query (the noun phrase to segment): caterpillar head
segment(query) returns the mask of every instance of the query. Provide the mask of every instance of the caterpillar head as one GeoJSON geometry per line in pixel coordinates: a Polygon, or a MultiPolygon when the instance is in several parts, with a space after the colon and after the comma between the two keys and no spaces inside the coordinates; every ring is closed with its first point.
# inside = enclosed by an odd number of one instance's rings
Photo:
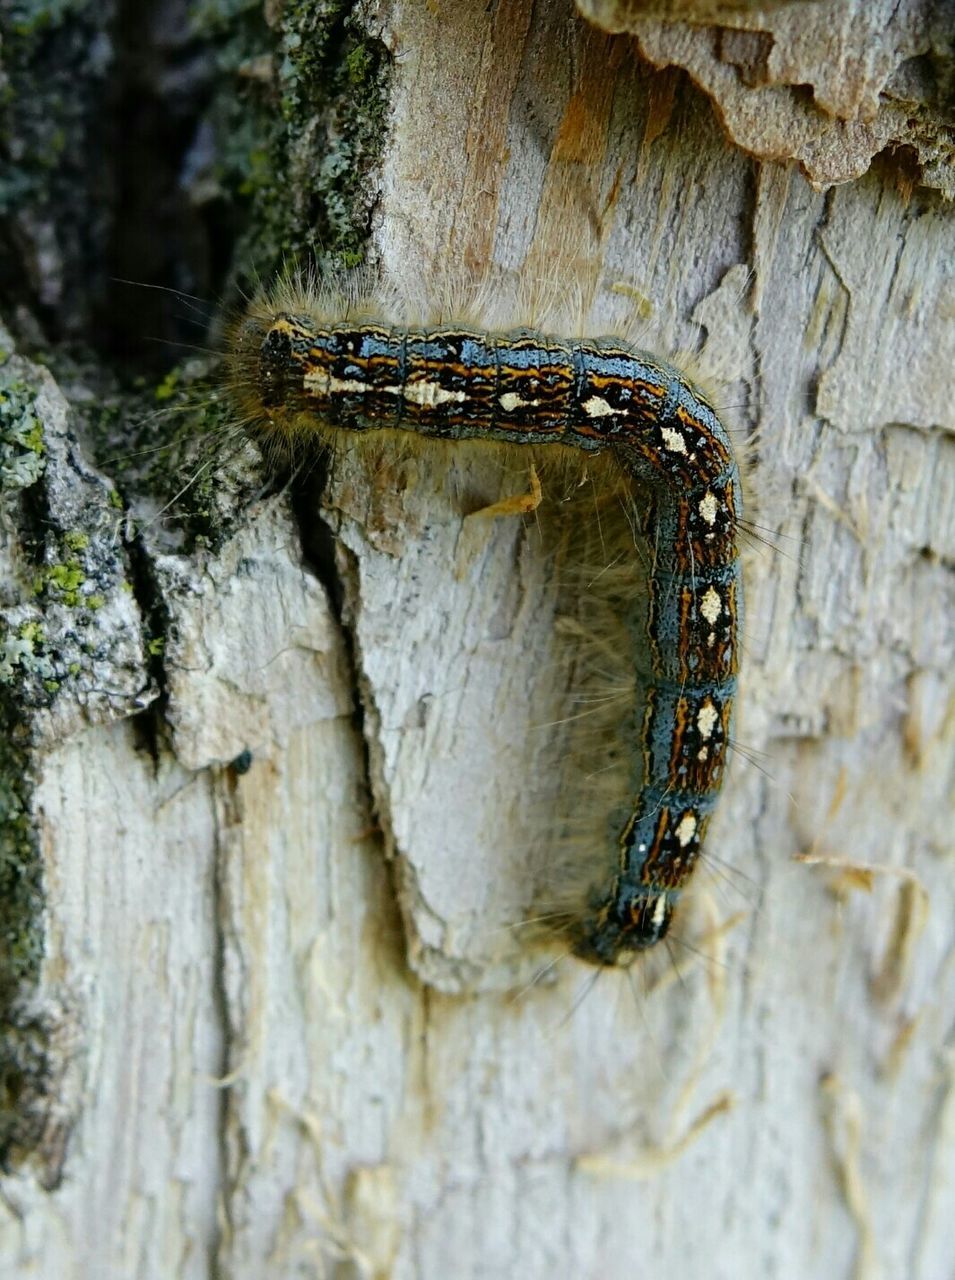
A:
{"type": "Polygon", "coordinates": [[[637,952],[651,948],[667,934],[673,914],[675,895],[671,892],[619,887],[607,907],[583,921],[574,940],[573,952],[577,957],[590,963],[607,966],[624,966],[632,962],[637,952]]]}

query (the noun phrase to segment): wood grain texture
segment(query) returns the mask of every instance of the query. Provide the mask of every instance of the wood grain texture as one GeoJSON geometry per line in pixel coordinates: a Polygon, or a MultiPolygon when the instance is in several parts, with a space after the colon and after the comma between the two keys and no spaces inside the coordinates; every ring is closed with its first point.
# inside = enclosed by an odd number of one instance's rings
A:
{"type": "MultiPolygon", "coordinates": [[[[394,56],[387,139],[371,246],[384,272],[416,281],[443,280],[449,260],[477,271],[567,263],[593,288],[591,326],[615,323],[639,300],[653,347],[694,350],[721,373],[736,421],[758,429],[754,509],[770,543],[750,555],[740,741],[745,744],[708,839],[720,859],[702,879],[678,979],[667,965],[627,983],[565,963],[528,989],[536,963],[510,924],[528,908],[529,815],[544,810],[566,688],[554,680],[555,587],[532,520],[481,518],[480,508],[526,487],[526,477],[482,453],[456,460],[448,476],[414,456],[372,470],[345,454],[307,513],[281,495],[252,503],[223,548],[187,555],[150,536],[143,547],[165,608],[161,732],[144,743],[132,719],[147,667],[106,710],[64,717],[39,744],[35,811],[42,823],[48,938],[40,1000],[69,1032],[68,1140],[60,1185],[49,1191],[29,1164],[3,1183],[0,1252],[6,1274],[88,1277],[532,1277],[943,1277],[949,1269],[952,1204],[952,842],[955,484],[953,213],[937,192],[902,181],[890,157],[823,194],[791,163],[757,159],[730,143],[707,98],[679,71],[654,69],[627,38],[601,34],[563,3],[478,5],[397,0],[361,11],[394,56]],[[314,513],[334,531],[335,601],[306,553],[314,513]]],[[[765,128],[787,129],[789,107],[762,100],[765,128]]]]}

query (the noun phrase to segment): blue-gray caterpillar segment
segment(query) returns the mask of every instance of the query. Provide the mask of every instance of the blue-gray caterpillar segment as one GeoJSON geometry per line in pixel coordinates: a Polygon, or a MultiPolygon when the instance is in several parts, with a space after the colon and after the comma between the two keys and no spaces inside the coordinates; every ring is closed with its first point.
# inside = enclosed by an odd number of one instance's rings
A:
{"type": "Polygon", "coordinates": [[[637,669],[647,694],[638,736],[643,756],[642,781],[619,839],[610,882],[595,887],[584,912],[570,924],[574,954],[600,966],[622,963],[666,936],[676,903],[700,856],[707,826],[723,783],[737,686],[743,598],[738,541],[742,497],[739,470],[726,429],[705,397],[675,368],[615,339],[569,341],[525,329],[496,334],[451,327],[423,329],[354,322],[325,323],[304,312],[252,310],[232,334],[233,381],[244,417],[262,437],[299,442],[311,429],[368,432],[397,429],[448,441],[475,439],[539,446],[550,442],[588,452],[611,451],[626,474],[648,495],[640,519],[651,553],[647,617],[630,620],[637,669]]]}

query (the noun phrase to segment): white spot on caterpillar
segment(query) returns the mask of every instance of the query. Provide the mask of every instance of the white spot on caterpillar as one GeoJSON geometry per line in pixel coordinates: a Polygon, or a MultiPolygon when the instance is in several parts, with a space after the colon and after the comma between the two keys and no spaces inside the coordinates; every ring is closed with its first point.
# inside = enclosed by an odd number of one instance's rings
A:
{"type": "Polygon", "coordinates": [[[710,586],[705,593],[700,604],[700,613],[712,627],[722,612],[722,603],[719,594],[714,587],[710,586]]]}
{"type": "Polygon", "coordinates": [[[665,894],[660,894],[657,898],[653,912],[653,921],[654,927],[658,929],[662,926],[665,919],[667,902],[665,894]]]}
{"type": "Polygon", "coordinates": [[[692,841],[697,829],[697,820],[695,814],[691,812],[687,812],[682,818],[676,829],[675,834],[680,846],[685,848],[692,841]]]}
{"type": "Polygon", "coordinates": [[[442,387],[436,382],[419,381],[406,383],[402,391],[405,400],[420,406],[435,406],[449,402],[461,403],[468,398],[464,391],[450,391],[442,387]]]}
{"type": "Polygon", "coordinates": [[[718,713],[712,701],[708,699],[700,706],[697,716],[697,727],[700,737],[705,740],[710,738],[718,719],[718,713]]]}
{"type": "Polygon", "coordinates": [[[541,401],[537,399],[531,400],[523,399],[518,393],[512,392],[503,393],[499,398],[499,405],[506,412],[513,412],[519,409],[524,408],[536,407],[540,405],[541,401]]]}
{"type": "Polygon", "coordinates": [[[681,433],[672,428],[662,427],[661,434],[665,448],[672,452],[680,454],[686,455],[687,451],[686,443],[681,433]]]}
{"type": "Polygon", "coordinates": [[[715,525],[718,509],[718,504],[715,496],[712,492],[708,490],[700,502],[698,510],[701,517],[705,523],[711,526],[715,525]]]}
{"type": "Polygon", "coordinates": [[[589,417],[593,418],[609,416],[613,416],[616,412],[606,400],[597,396],[591,396],[588,400],[584,401],[582,407],[589,417]]]}

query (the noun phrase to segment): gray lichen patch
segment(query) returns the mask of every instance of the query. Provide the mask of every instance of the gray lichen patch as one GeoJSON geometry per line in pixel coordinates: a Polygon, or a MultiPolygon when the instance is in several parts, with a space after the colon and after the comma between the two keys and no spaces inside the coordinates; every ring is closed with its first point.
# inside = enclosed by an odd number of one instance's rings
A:
{"type": "Polygon", "coordinates": [[[213,102],[208,116],[219,150],[216,177],[222,188],[250,204],[249,230],[235,255],[247,280],[257,272],[270,273],[298,259],[352,265],[363,259],[372,213],[378,198],[377,164],[385,141],[391,65],[388,50],[369,30],[363,5],[352,0],[295,0],[265,6],[264,23],[260,4],[238,7],[230,0],[196,0],[192,14],[197,30],[217,41],[220,64],[235,75],[213,102]]]}
{"type": "Polygon", "coordinates": [[[112,486],[90,467],[68,426],[68,406],[47,371],[14,355],[0,369],[0,459],[3,463],[3,482],[0,491],[0,558],[5,561],[0,606],[0,682],[19,719],[31,713],[30,741],[40,743],[62,733],[79,714],[83,719],[111,718],[145,704],[152,696],[146,671],[142,620],[132,587],[122,536],[122,512],[116,509],[112,486]]]}
{"type": "Polygon", "coordinates": [[[45,466],[45,449],[41,422],[35,411],[34,395],[28,384],[7,376],[0,369],[0,486],[5,491],[27,488],[38,480],[45,466]]]}

